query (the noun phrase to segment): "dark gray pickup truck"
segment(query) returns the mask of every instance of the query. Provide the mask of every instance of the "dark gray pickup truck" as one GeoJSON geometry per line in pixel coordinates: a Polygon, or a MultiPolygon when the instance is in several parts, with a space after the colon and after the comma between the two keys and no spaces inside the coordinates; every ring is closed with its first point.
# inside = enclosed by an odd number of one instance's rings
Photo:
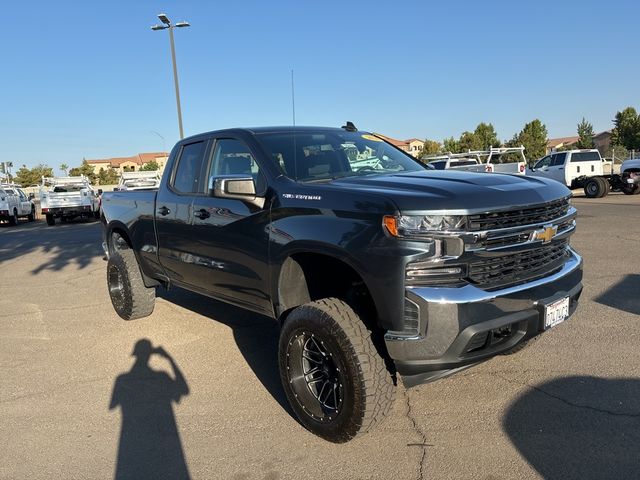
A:
{"type": "Polygon", "coordinates": [[[527,341],[568,318],[575,310],[582,288],[582,259],[570,246],[576,216],[567,187],[551,180],[510,175],[427,170],[424,165],[372,134],[358,131],[350,125],[345,128],[279,127],[214,131],[181,140],[172,151],[158,190],[104,193],[102,207],[109,293],[116,312],[126,320],[147,316],[153,312],[156,287],[180,287],[272,317],[280,323],[279,361],[282,384],[293,409],[304,427],[330,441],[344,442],[376,425],[390,409],[399,375],[406,387],[437,379],[492,357],[521,349],[527,341]]]}

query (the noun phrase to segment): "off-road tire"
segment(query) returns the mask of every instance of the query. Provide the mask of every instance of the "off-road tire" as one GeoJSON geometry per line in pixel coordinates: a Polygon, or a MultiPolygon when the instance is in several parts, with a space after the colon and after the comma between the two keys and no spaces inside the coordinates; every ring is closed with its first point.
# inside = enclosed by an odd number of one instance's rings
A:
{"type": "Polygon", "coordinates": [[[45,216],[47,225],[50,226],[54,226],[55,224],[55,217],[51,214],[46,214],[45,216]]]}
{"type": "MultiPolygon", "coordinates": [[[[395,392],[394,382],[372,340],[371,333],[348,304],[336,298],[327,298],[302,305],[291,312],[281,330],[278,355],[281,380],[290,405],[303,426],[313,433],[331,442],[342,443],[368,431],[381,422],[391,409],[395,392]],[[336,368],[336,377],[340,386],[337,393],[341,396],[341,402],[333,402],[338,407],[335,411],[317,416],[312,415],[314,405],[300,398],[310,396],[299,388],[313,388],[306,382],[307,376],[292,378],[291,369],[295,369],[296,362],[304,363],[303,358],[292,358],[295,344],[311,337],[327,351],[327,358],[336,368]]],[[[312,401],[317,402],[315,395],[312,401]]],[[[321,405],[316,403],[315,408],[321,405]]]]}
{"type": "Polygon", "coordinates": [[[128,249],[116,251],[110,255],[107,265],[107,285],[112,304],[118,315],[125,320],[132,320],[148,316],[153,312],[155,304],[155,287],[145,287],[142,275],[133,250],[128,249]]]}
{"type": "Polygon", "coordinates": [[[31,222],[35,221],[35,207],[32,207],[31,212],[27,217],[28,217],[28,221],[31,222]]]}
{"type": "Polygon", "coordinates": [[[9,224],[10,225],[14,226],[17,225],[18,221],[18,218],[17,211],[14,209],[11,216],[10,216],[8,220],[9,224]]]}
{"type": "Polygon", "coordinates": [[[602,197],[604,188],[603,184],[599,181],[598,177],[593,177],[588,179],[584,185],[584,190],[586,198],[598,198],[602,197]]]}
{"type": "Polygon", "coordinates": [[[606,196],[607,196],[610,191],[611,188],[608,180],[604,178],[600,177],[596,177],[597,181],[600,183],[602,188],[598,198],[602,198],[606,196]]]}

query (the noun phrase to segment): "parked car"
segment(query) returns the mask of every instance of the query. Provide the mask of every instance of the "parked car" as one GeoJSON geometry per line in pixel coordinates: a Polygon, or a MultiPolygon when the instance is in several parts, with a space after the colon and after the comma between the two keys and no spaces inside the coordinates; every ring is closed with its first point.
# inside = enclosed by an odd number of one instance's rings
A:
{"type": "Polygon", "coordinates": [[[83,176],[67,177],[42,177],[42,183],[40,187],[40,194],[41,210],[45,217],[48,225],[53,226],[57,217],[63,222],[77,217],[98,219],[100,214],[100,201],[87,177],[83,176]]]}
{"type": "Polygon", "coordinates": [[[635,194],[640,192],[640,165],[640,161],[632,160],[623,163],[619,174],[613,173],[613,164],[602,159],[597,149],[583,149],[558,152],[547,155],[536,162],[528,175],[556,180],[572,189],[583,188],[586,196],[590,198],[600,198],[606,196],[610,190],[619,190],[627,194],[635,194]]]}
{"type": "Polygon", "coordinates": [[[474,151],[470,150],[463,153],[450,153],[440,154],[423,157],[422,160],[428,162],[426,167],[438,170],[453,169],[477,172],[498,173],[507,173],[525,175],[527,162],[524,152],[524,147],[520,147],[492,147],[488,150],[478,150],[474,151]]]}
{"type": "Polygon", "coordinates": [[[0,220],[8,221],[12,225],[16,225],[20,217],[28,218],[29,221],[35,221],[36,209],[32,199],[27,196],[21,188],[14,184],[5,183],[0,185],[0,220]]]}
{"type": "Polygon", "coordinates": [[[152,314],[157,287],[181,287],[274,318],[281,327],[278,353],[281,382],[291,407],[306,428],[329,441],[344,442],[375,427],[391,409],[398,374],[407,387],[442,378],[500,354],[511,353],[523,347],[528,340],[566,320],[574,312],[582,290],[582,259],[569,244],[575,228],[576,209],[569,203],[571,192],[557,181],[513,175],[488,175],[454,170],[434,172],[409,155],[369,133],[358,131],[349,123],[345,128],[281,127],[219,130],[181,140],[172,150],[158,191],[104,192],[103,197],[104,250],[108,258],[106,273],[108,289],[115,312],[127,321],[152,314]]]}

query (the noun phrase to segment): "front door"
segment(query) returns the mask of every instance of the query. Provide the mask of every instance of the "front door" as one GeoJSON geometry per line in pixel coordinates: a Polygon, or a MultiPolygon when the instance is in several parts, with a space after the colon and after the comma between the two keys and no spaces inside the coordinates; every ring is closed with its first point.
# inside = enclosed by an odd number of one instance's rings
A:
{"type": "MultiPolygon", "coordinates": [[[[214,296],[238,305],[271,314],[272,308],[269,292],[268,261],[268,224],[269,216],[268,205],[259,207],[240,200],[207,196],[195,197],[192,209],[192,251],[199,273],[199,278],[207,292],[214,296]]],[[[254,177],[257,195],[263,196],[266,189],[263,173],[254,155],[246,144],[235,138],[217,138],[212,148],[206,178],[210,181],[215,177],[234,176],[254,177]]]]}

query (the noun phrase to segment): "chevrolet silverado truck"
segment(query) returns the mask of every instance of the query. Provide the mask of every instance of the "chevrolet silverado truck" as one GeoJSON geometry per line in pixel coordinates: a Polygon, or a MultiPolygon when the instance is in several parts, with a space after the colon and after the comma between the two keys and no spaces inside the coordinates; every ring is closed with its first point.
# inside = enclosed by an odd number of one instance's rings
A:
{"type": "Polygon", "coordinates": [[[102,216],[108,290],[116,313],[126,321],[152,314],[157,287],[179,287],[274,318],[280,325],[278,360],[283,389],[302,426],[332,442],[344,442],[373,428],[388,414],[400,377],[406,388],[449,375],[495,356],[516,351],[534,337],[566,320],[575,311],[582,288],[582,259],[570,246],[576,215],[569,190],[557,181],[513,175],[490,175],[448,170],[434,171],[385,141],[348,125],[342,128],[286,127],[219,130],[182,139],[172,151],[158,191],[104,192],[102,216]]]}

